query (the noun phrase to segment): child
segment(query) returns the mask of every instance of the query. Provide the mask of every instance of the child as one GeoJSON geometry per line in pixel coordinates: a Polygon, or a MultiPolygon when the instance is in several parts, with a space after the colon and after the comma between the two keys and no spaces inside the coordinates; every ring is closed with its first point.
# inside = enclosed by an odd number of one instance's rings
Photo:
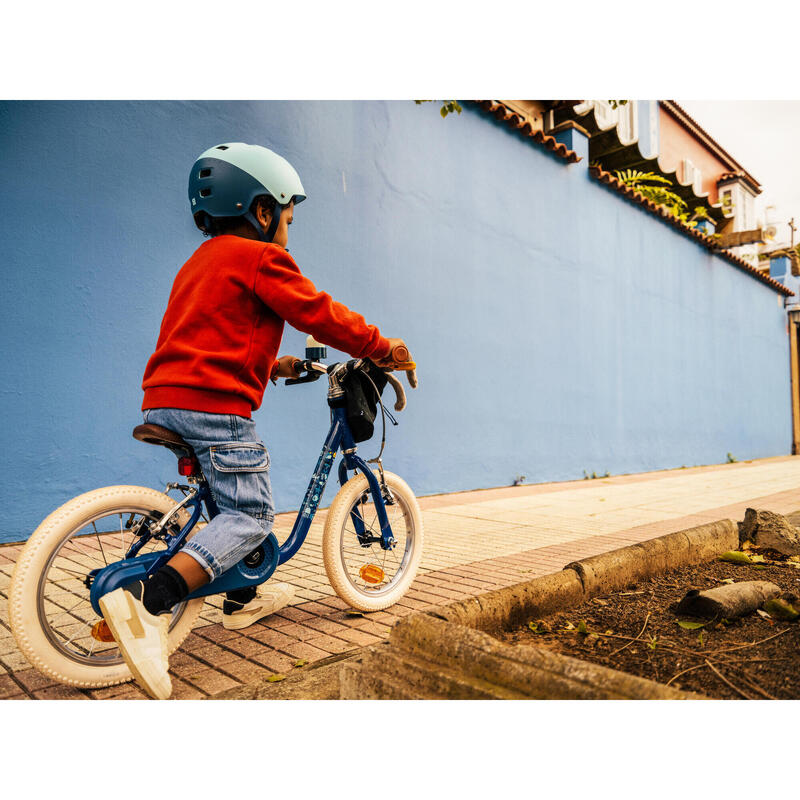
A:
{"type": "MultiPolygon", "coordinates": [[[[139,581],[102,596],[100,607],[134,676],[151,697],[166,698],[171,694],[167,649],[168,613],[189,594],[228,569],[267,538],[274,520],[267,449],[257,435],[250,413],[260,407],[267,380],[294,376],[295,356],[276,358],[285,322],[356,358],[368,357],[384,368],[392,368],[391,352],[404,341],[384,338],[376,328],[317,288],[304,276],[286,250],[295,205],[307,197],[297,174],[287,160],[262,146],[228,142],[205,151],[193,166],[189,182],[189,196],[195,223],[211,239],[200,246],[181,269],[174,282],[155,351],[147,364],[143,381],[145,422],[162,426],[181,435],[193,448],[221,512],[146,582],[139,581]]],[[[294,590],[287,584],[266,584],[228,593],[222,608],[225,628],[243,628],[289,604],[294,590]]]]}

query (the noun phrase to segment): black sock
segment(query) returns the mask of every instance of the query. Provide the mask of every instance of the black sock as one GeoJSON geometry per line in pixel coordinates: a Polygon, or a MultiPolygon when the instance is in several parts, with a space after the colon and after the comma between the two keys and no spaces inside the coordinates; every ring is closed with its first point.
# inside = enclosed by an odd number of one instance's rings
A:
{"type": "Polygon", "coordinates": [[[230,591],[226,593],[226,601],[223,602],[223,613],[228,614],[238,610],[252,600],[256,596],[257,592],[256,586],[250,586],[242,589],[230,591]]]}
{"type": "Polygon", "coordinates": [[[178,571],[166,564],[148,580],[144,585],[142,601],[147,611],[152,614],[156,615],[169,612],[173,606],[180,602],[190,593],[185,581],[178,571]]]}

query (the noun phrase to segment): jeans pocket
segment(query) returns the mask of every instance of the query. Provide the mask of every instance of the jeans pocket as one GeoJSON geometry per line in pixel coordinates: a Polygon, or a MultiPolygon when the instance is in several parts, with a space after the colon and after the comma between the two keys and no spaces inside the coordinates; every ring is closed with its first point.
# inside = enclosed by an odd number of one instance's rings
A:
{"type": "Polygon", "coordinates": [[[274,514],[269,476],[270,459],[266,447],[259,441],[232,442],[210,446],[210,459],[213,473],[210,479],[211,487],[220,510],[242,512],[257,519],[272,521],[274,514]]]}
{"type": "Polygon", "coordinates": [[[270,460],[266,447],[261,442],[236,442],[210,446],[210,458],[214,469],[225,473],[248,472],[265,472],[269,470],[270,460]]]}

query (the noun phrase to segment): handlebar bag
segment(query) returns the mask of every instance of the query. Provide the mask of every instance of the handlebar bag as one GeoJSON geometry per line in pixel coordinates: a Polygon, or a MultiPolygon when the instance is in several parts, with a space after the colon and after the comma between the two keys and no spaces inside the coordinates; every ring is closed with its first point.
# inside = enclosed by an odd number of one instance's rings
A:
{"type": "Polygon", "coordinates": [[[361,370],[355,370],[349,373],[342,379],[341,384],[345,391],[347,420],[355,443],[365,441],[371,438],[374,432],[374,423],[377,412],[378,400],[388,382],[384,372],[370,362],[366,369],[370,378],[361,370]]]}

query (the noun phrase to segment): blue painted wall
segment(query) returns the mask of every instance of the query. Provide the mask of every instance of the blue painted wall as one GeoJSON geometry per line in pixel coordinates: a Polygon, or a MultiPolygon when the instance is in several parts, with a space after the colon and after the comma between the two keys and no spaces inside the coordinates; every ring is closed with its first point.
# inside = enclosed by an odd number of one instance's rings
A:
{"type": "MultiPolygon", "coordinates": [[[[781,299],[776,293],[588,178],[585,160],[570,167],[473,108],[442,121],[435,107],[404,102],[1,103],[0,112],[3,190],[0,194],[3,370],[0,385],[3,514],[0,541],[24,540],[47,512],[77,493],[116,482],[162,486],[176,475],[170,454],[134,441],[129,431],[140,422],[141,374],[154,346],[173,277],[202,240],[188,213],[186,182],[193,159],[211,144],[234,140],[261,143],[285,155],[297,167],[310,198],[297,209],[288,248],[312,280],[392,335],[406,337],[419,364],[421,386],[389,436],[386,466],[404,475],[419,494],[510,484],[521,473],[529,482],[581,478],[584,470],[611,474],[724,461],[729,451],[741,460],[789,453],[791,433],[787,327],[781,299]]],[[[272,454],[275,501],[279,510],[297,508],[328,424],[323,382],[307,386],[270,388],[255,419],[272,454]]],[[[287,328],[282,351],[303,354],[304,336],[287,328]]]]}

